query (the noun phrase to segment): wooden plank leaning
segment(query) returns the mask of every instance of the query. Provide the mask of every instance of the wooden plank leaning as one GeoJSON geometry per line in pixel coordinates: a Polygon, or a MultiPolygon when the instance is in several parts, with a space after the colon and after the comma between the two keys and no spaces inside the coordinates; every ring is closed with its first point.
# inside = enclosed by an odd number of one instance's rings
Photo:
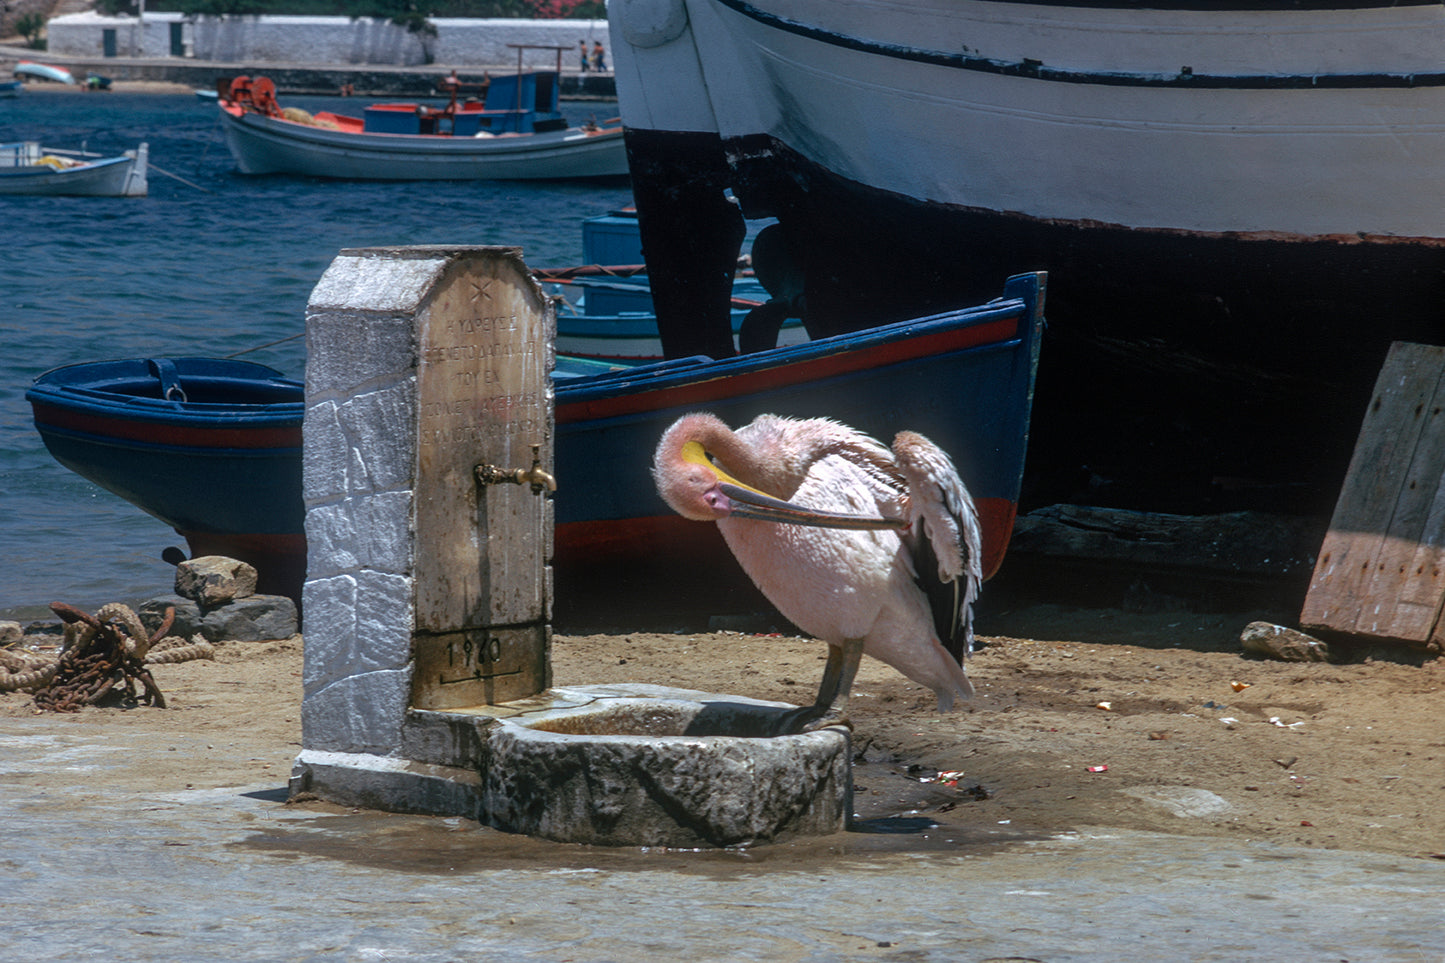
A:
{"type": "Polygon", "coordinates": [[[1324,540],[1301,615],[1301,625],[1308,630],[1325,630],[1423,644],[1437,640],[1445,597],[1445,383],[1445,348],[1399,342],[1393,344],[1377,381],[1329,529],[1324,540]]]}

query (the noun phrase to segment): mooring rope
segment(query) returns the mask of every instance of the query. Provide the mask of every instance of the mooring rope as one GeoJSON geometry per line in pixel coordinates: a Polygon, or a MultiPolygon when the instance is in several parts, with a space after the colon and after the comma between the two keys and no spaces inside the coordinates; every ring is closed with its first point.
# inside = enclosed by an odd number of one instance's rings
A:
{"type": "Polygon", "coordinates": [[[48,663],[36,663],[12,651],[5,651],[0,659],[0,692],[17,691],[32,692],[37,709],[75,712],[85,705],[94,705],[119,688],[121,701],[165,707],[165,699],[146,666],[214,658],[214,647],[197,634],[190,642],[167,634],[174,620],[174,607],[168,607],[160,627],[148,634],[138,616],[127,606],[115,602],[102,607],[93,616],[65,603],[55,602],[50,607],[64,622],[62,646],[58,658],[48,663]]]}

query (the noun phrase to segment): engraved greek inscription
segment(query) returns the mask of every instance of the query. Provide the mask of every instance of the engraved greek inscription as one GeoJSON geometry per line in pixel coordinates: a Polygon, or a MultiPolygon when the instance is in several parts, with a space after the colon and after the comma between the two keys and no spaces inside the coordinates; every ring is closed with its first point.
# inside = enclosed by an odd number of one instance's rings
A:
{"type": "Polygon", "coordinates": [[[495,278],[474,278],[469,281],[473,289],[470,299],[471,303],[475,305],[480,301],[489,301],[493,298],[490,289],[495,278]]]}
{"type": "Polygon", "coordinates": [[[519,325],[518,317],[513,315],[504,317],[459,318],[446,320],[445,330],[448,335],[469,335],[516,331],[519,325]]]}
{"type": "Polygon", "coordinates": [[[509,342],[500,342],[484,344],[464,344],[431,346],[423,350],[422,358],[423,364],[436,364],[504,359],[508,360],[517,359],[530,360],[536,356],[536,341],[526,341],[521,343],[509,342]]]}

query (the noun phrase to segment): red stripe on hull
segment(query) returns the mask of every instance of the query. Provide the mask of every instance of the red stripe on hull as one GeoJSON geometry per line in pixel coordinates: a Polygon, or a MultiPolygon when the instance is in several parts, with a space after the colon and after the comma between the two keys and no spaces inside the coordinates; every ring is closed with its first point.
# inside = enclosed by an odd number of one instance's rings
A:
{"type": "Polygon", "coordinates": [[[301,426],[297,424],[269,427],[229,428],[215,424],[191,426],[136,421],[131,418],[109,417],[71,411],[35,401],[32,405],[37,428],[48,427],[107,438],[135,441],[149,444],[206,449],[299,449],[302,445],[301,426]]]}

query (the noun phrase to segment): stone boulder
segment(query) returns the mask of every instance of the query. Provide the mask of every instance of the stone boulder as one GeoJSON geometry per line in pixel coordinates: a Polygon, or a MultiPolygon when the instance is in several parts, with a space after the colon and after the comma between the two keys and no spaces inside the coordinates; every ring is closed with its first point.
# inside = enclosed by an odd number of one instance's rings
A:
{"type": "Polygon", "coordinates": [[[257,570],[248,563],[221,556],[203,556],[178,563],[176,571],[175,590],[177,595],[195,602],[204,610],[254,595],[257,582],[257,570]]]}
{"type": "Polygon", "coordinates": [[[1264,621],[1256,621],[1248,624],[1241,634],[1241,645],[1245,652],[1258,657],[1293,662],[1324,662],[1335,661],[1328,644],[1297,630],[1264,621]]]}
{"type": "Polygon", "coordinates": [[[152,632],[159,626],[167,607],[175,608],[175,618],[168,635],[189,639],[198,634],[209,642],[240,641],[258,641],[289,638],[299,631],[296,607],[292,600],[284,596],[254,595],[204,611],[195,601],[176,595],[158,597],[143,604],[138,613],[144,625],[152,632]]]}

